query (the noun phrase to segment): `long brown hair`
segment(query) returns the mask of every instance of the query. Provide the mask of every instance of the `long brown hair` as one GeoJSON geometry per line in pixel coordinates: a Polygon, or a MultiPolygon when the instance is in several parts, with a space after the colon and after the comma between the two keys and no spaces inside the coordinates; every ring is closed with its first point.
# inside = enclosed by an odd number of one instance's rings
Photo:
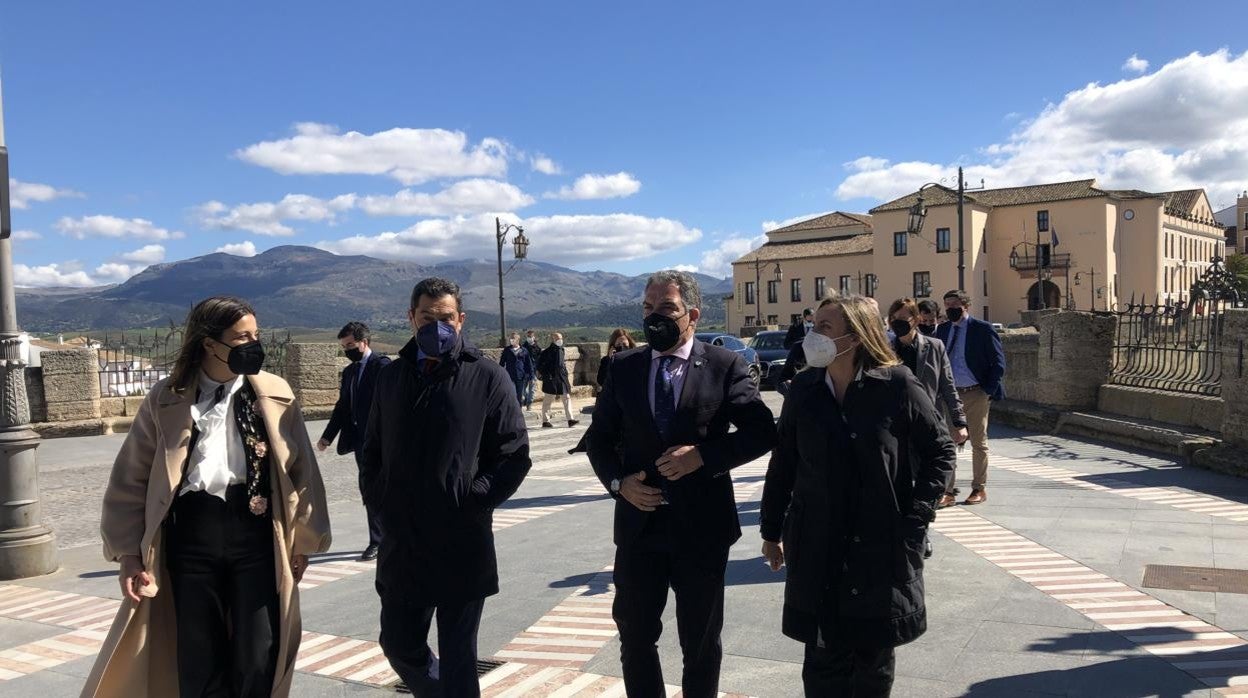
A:
{"type": "Polygon", "coordinates": [[[608,355],[612,354],[616,352],[615,346],[618,340],[622,337],[626,342],[629,349],[637,346],[627,329],[621,328],[617,328],[610,336],[608,343],[608,355]]]}
{"type": "Polygon", "coordinates": [[[255,315],[255,311],[247,301],[231,296],[215,296],[204,300],[195,305],[187,316],[182,345],[168,384],[174,392],[181,392],[195,385],[198,371],[202,364],[205,351],[203,345],[205,339],[219,340],[226,330],[248,315],[255,315]]]}
{"type": "Polygon", "coordinates": [[[835,305],[840,308],[846,324],[846,331],[859,339],[859,345],[855,353],[855,363],[867,370],[880,367],[897,365],[901,362],[890,345],[884,333],[875,305],[861,295],[830,294],[819,306],[835,305]]]}

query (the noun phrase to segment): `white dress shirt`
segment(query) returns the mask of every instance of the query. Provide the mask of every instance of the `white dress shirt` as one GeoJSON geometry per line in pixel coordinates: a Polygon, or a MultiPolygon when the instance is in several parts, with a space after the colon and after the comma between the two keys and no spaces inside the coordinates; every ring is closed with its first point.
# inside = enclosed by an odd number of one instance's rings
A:
{"type": "Polygon", "coordinates": [[[200,372],[198,401],[191,407],[192,419],[199,433],[194,450],[190,455],[186,483],[180,493],[203,491],[225,500],[227,486],[246,483],[247,475],[246,457],[241,436],[234,416],[232,404],[235,394],[243,387],[244,376],[239,376],[228,384],[219,383],[200,372]],[[216,389],[225,384],[225,394],[219,402],[213,404],[216,389]]]}

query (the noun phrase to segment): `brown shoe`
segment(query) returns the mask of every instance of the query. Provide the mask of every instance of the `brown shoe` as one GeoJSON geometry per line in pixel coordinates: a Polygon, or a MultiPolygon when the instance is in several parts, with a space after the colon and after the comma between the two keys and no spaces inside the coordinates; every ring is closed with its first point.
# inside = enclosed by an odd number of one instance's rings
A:
{"type": "Polygon", "coordinates": [[[972,492],[964,502],[965,505],[971,505],[983,503],[987,500],[986,490],[983,488],[972,489],[972,492]]]}
{"type": "Polygon", "coordinates": [[[937,505],[938,509],[950,507],[956,504],[956,500],[953,494],[945,493],[940,499],[937,505]]]}

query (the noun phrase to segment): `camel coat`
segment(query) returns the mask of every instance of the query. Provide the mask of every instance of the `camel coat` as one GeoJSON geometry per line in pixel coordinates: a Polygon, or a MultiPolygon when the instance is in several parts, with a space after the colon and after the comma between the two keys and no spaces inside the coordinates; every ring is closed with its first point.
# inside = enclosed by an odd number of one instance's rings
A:
{"type": "MultiPolygon", "coordinates": [[[[176,495],[187,458],[192,426],[190,411],[194,390],[179,394],[168,388],[166,379],[156,384],[143,402],[116,460],[104,498],[101,528],[105,558],[118,562],[123,555],[140,555],[158,590],[155,596],[136,603],[124,599],[81,695],[85,696],[140,698],[177,696],[176,618],[161,542],[162,524],[176,495]]],[[[290,388],[282,378],[264,372],[248,378],[257,398],[256,406],[270,437],[271,499],[277,585],[280,601],[277,661],[272,696],[288,696],[301,634],[298,590],[290,565],[291,556],[327,551],[331,538],[323,483],[301,413],[290,388]]]]}

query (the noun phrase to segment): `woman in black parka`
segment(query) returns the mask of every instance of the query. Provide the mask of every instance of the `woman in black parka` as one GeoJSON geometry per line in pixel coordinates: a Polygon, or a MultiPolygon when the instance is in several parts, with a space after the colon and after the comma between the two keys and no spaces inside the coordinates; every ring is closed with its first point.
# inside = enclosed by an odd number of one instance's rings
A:
{"type": "Polygon", "coordinates": [[[926,629],[922,568],[925,533],[955,462],[954,446],[928,395],[890,349],[873,307],[861,296],[833,296],[823,302],[815,316],[815,327],[802,344],[810,370],[798,374],[785,401],[779,424],[779,441],[767,473],[761,512],[762,553],[774,571],[788,564],[782,627],[784,634],[806,644],[803,678],[806,696],[889,696],[893,679],[896,647],[918,638],[926,629]]]}

